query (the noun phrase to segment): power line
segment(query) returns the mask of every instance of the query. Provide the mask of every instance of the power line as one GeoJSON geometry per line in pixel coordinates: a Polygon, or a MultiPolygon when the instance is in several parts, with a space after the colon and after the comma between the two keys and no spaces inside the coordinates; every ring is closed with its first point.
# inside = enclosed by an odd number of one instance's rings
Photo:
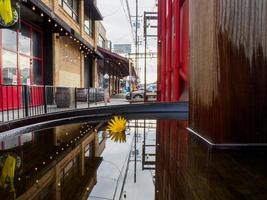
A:
{"type": "MultiPolygon", "coordinates": [[[[131,19],[130,14],[129,12],[131,11],[129,9],[128,11],[129,3],[127,7],[128,14],[128,16],[124,7],[123,0],[120,0],[121,6],[123,9],[124,13],[130,24],[132,36],[133,36],[133,40],[134,42],[134,37],[132,23],[130,17],[131,19]]],[[[128,0],[126,0],[127,2],[128,4],[128,0]]]]}
{"type": "Polygon", "coordinates": [[[120,11],[121,7],[120,5],[119,8],[118,8],[114,11],[104,16],[103,17],[103,18],[112,16],[116,14],[120,11]]]}
{"type": "Polygon", "coordinates": [[[130,22],[131,28],[133,39],[134,41],[134,32],[132,20],[131,15],[130,9],[129,2],[130,1],[126,0],[126,4],[128,13],[129,20],[130,22]]]}

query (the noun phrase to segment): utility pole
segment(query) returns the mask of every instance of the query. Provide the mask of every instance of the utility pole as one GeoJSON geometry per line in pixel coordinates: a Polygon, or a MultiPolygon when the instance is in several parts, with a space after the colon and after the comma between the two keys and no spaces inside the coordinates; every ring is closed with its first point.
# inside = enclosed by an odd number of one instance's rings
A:
{"type": "Polygon", "coordinates": [[[136,0],[136,24],[134,25],[136,25],[135,29],[136,27],[135,33],[136,31],[135,36],[135,41],[136,39],[135,44],[136,59],[136,69],[138,69],[138,66],[139,62],[137,54],[138,54],[138,0],[136,0]]]}
{"type": "Polygon", "coordinates": [[[144,12],[144,35],[145,45],[144,49],[145,47],[145,52],[144,67],[144,102],[148,101],[147,100],[147,78],[146,80],[147,76],[146,78],[147,74],[146,76],[147,70],[147,19],[146,12],[144,12]]]}
{"type": "MultiPolygon", "coordinates": [[[[138,0],[136,0],[136,35],[134,36],[136,36],[135,40],[136,38],[135,44],[136,60],[136,66],[138,66],[138,54],[137,56],[138,52],[138,0]]],[[[137,137],[136,139],[137,134],[135,129],[135,136],[134,134],[135,144],[135,150],[134,161],[135,159],[134,166],[134,183],[136,183],[136,175],[137,165],[136,167],[137,159],[137,154],[136,147],[137,139],[136,141],[137,137]]],[[[137,122],[135,119],[135,126],[137,126],[137,122]]]]}

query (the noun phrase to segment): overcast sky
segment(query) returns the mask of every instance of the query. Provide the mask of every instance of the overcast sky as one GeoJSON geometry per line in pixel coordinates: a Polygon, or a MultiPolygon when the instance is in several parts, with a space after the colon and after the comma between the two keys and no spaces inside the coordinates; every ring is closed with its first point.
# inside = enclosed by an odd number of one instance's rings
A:
{"type": "MultiPolygon", "coordinates": [[[[132,52],[135,52],[134,46],[133,35],[131,32],[131,28],[128,16],[126,4],[126,0],[98,0],[97,3],[98,7],[102,14],[104,18],[103,22],[105,29],[106,27],[107,35],[108,39],[112,41],[113,44],[120,43],[132,43],[132,52]]],[[[143,16],[144,11],[157,11],[155,4],[156,0],[138,0],[139,4],[139,16],[143,16]]],[[[156,59],[148,59],[147,62],[148,63],[147,68],[147,82],[156,82],[156,59]]],[[[130,12],[133,17],[133,21],[135,21],[135,11],[136,3],[135,5],[136,0],[128,0],[130,7],[130,12]]],[[[148,51],[155,52],[156,43],[156,39],[152,39],[147,43],[149,43],[148,47],[148,51]]],[[[140,77],[142,83],[144,79],[143,72],[144,65],[142,59],[140,63],[141,72],[140,77]]],[[[138,35],[143,38],[143,18],[140,18],[142,24],[138,35]]],[[[144,42],[143,41],[140,47],[140,52],[144,52],[144,48],[143,46],[144,42]]]]}

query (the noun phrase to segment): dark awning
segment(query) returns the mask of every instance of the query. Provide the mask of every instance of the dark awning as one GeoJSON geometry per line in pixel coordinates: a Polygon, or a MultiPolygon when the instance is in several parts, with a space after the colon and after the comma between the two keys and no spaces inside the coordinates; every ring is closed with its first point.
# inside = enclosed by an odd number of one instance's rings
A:
{"type": "MultiPolygon", "coordinates": [[[[104,57],[104,67],[107,68],[112,71],[116,71],[120,76],[122,78],[130,75],[129,70],[129,60],[126,58],[110,51],[106,49],[99,47],[97,49],[104,57]]],[[[131,67],[132,76],[136,76],[136,73],[132,66],[132,69],[131,67]]]]}
{"type": "Polygon", "coordinates": [[[93,20],[103,20],[103,17],[97,6],[95,4],[93,0],[85,0],[84,5],[85,5],[84,10],[85,8],[85,12],[88,16],[92,17],[93,20]]]}

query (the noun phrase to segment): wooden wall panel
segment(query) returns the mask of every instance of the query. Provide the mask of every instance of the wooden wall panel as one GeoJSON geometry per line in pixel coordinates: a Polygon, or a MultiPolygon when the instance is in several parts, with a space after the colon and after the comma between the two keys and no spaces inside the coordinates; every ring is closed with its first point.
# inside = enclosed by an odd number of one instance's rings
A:
{"type": "Polygon", "coordinates": [[[267,142],[267,32],[267,0],[200,0],[190,0],[190,118],[189,127],[214,143],[260,143],[267,142]]]}

